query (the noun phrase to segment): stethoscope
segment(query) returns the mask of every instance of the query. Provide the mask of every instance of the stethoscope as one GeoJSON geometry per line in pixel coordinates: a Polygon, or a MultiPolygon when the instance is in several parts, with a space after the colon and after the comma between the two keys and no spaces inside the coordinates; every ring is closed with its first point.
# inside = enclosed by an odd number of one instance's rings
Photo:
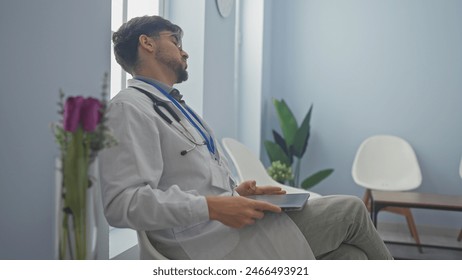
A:
{"type": "Polygon", "coordinates": [[[216,150],[213,137],[210,134],[208,138],[207,133],[200,128],[196,121],[203,127],[202,123],[194,112],[187,107],[185,109],[182,105],[163,89],[154,83],[140,78],[135,78],[153,86],[171,101],[182,113],[199,133],[200,133],[204,140],[203,142],[198,142],[189,130],[185,126],[176,112],[165,102],[157,98],[150,92],[139,87],[133,86],[129,86],[136,89],[150,98],[153,103],[153,108],[158,115],[170,125],[173,127],[190,142],[193,144],[193,148],[186,149],[181,151],[180,154],[184,156],[199,146],[206,145],[210,153],[214,156],[216,160],[219,160],[215,152],[216,150]],[[159,107],[164,108],[168,113],[183,129],[181,129],[174,125],[173,122],[159,107]]]}

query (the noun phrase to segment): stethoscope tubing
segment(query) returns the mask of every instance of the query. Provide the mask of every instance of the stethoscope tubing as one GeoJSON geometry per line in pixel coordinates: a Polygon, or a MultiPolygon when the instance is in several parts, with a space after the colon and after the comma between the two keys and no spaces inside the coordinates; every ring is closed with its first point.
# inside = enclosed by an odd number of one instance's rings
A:
{"type": "MultiPolygon", "coordinates": [[[[215,149],[214,140],[211,134],[209,139],[205,133],[197,124],[191,117],[192,116],[199,124],[203,125],[199,119],[193,111],[186,107],[187,113],[185,110],[178,102],[163,89],[157,85],[146,80],[138,78],[136,79],[149,84],[154,87],[172,102],[182,113],[198,132],[201,134],[210,153],[213,155],[215,154],[215,149]]],[[[172,117],[179,123],[185,128],[181,121],[179,117],[168,104],[155,98],[150,92],[144,90],[137,87],[132,86],[146,95],[153,101],[153,106],[155,111],[165,120],[171,125],[172,123],[171,119],[162,112],[159,108],[159,106],[165,108],[172,117]]],[[[196,143],[193,141],[194,145],[196,143]]]]}

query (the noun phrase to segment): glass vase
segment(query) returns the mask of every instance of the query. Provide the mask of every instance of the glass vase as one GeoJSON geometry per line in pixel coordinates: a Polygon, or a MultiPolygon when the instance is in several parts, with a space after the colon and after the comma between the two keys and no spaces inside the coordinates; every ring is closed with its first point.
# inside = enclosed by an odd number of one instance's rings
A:
{"type": "Polygon", "coordinates": [[[78,181],[77,187],[80,189],[78,192],[70,191],[65,186],[63,175],[63,166],[62,161],[59,157],[56,161],[56,212],[55,216],[56,222],[56,240],[55,244],[56,250],[56,258],[69,260],[96,259],[97,230],[96,215],[96,211],[97,207],[95,199],[97,196],[96,192],[97,164],[96,160],[89,164],[86,172],[80,172],[79,176],[83,176],[78,181]],[[70,207],[66,196],[73,195],[72,202],[73,207],[70,207]],[[79,195],[74,194],[79,193],[79,195]]]}

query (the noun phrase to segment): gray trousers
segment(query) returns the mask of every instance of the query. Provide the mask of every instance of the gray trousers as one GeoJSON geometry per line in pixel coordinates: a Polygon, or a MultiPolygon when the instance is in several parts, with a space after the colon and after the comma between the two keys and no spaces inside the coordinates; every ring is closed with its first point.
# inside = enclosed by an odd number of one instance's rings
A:
{"type": "Polygon", "coordinates": [[[353,196],[339,195],[333,196],[326,196],[309,200],[308,204],[300,211],[288,212],[289,217],[296,223],[310,245],[316,259],[392,259],[391,255],[384,243],[378,234],[371,220],[367,210],[363,202],[358,198],[353,196]]]}
{"type": "MultiPolygon", "coordinates": [[[[316,259],[336,259],[340,260],[353,259],[359,260],[370,259],[392,259],[391,255],[372,223],[364,203],[358,198],[353,196],[339,195],[333,196],[326,196],[309,200],[308,204],[300,211],[287,212],[288,215],[299,228],[310,246],[316,259]]],[[[173,248],[165,248],[160,244],[156,247],[162,253],[173,259],[190,259],[180,246],[173,248]]],[[[247,248],[237,248],[224,258],[227,259],[238,259],[246,254],[247,248]]],[[[243,236],[243,238],[252,238],[251,230],[246,232],[250,236],[243,236]]]]}

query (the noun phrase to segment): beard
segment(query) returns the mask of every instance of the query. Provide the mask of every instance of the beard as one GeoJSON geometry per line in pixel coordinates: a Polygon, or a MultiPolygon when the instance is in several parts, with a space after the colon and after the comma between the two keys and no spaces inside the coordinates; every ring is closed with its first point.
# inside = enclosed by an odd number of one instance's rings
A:
{"type": "Polygon", "coordinates": [[[179,67],[176,71],[177,79],[176,83],[180,83],[187,80],[188,78],[188,74],[187,70],[181,67],[179,67]]]}
{"type": "Polygon", "coordinates": [[[176,77],[176,82],[174,83],[180,83],[187,80],[188,78],[188,73],[181,62],[176,59],[175,58],[166,56],[164,52],[160,49],[157,50],[156,55],[157,60],[166,66],[172,71],[175,73],[176,77]]]}

